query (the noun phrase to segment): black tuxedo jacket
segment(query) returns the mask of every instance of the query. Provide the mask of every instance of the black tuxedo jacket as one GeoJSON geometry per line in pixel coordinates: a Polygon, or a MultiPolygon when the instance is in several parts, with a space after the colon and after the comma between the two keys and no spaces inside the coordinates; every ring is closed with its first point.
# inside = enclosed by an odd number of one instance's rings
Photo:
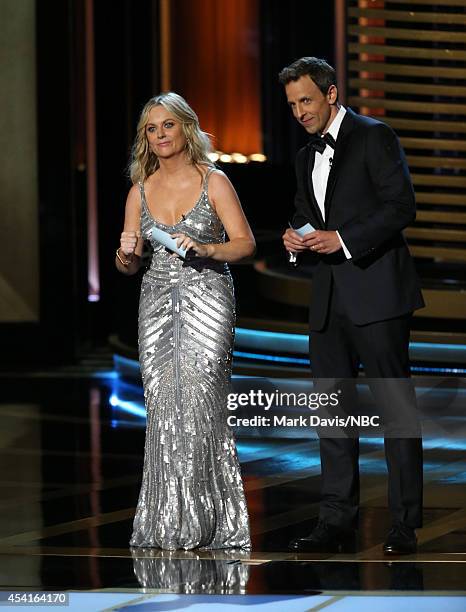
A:
{"type": "Polygon", "coordinates": [[[402,231],[415,217],[415,204],[414,193],[403,151],[393,130],[385,124],[371,118],[358,115],[348,108],[338,134],[325,197],[325,223],[322,217],[312,188],[312,174],[315,152],[309,145],[299,151],[296,158],[297,189],[293,227],[299,227],[309,221],[316,229],[337,230],[353,258],[347,260],[342,249],[335,254],[319,256],[313,274],[313,284],[310,308],[310,330],[320,330],[324,327],[333,282],[352,322],[361,325],[401,316],[424,306],[419,280],[402,231]]]}

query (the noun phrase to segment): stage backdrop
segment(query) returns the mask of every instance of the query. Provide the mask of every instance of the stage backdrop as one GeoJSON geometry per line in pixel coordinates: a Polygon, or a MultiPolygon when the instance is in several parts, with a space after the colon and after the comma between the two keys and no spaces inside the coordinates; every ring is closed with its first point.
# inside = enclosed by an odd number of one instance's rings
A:
{"type": "Polygon", "coordinates": [[[36,81],[35,58],[35,0],[2,0],[0,4],[0,88],[2,92],[0,99],[0,241],[2,254],[0,258],[0,322],[33,322],[39,319],[39,294],[38,271],[39,267],[38,236],[37,139],[36,128],[36,81]]]}

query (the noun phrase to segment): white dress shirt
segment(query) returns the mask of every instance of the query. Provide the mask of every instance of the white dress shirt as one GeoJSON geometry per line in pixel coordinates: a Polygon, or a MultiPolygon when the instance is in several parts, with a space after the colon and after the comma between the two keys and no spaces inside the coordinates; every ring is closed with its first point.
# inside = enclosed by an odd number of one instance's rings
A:
{"type": "MultiPolygon", "coordinates": [[[[312,182],[315,197],[323,218],[325,221],[325,197],[330,170],[333,161],[334,151],[332,147],[327,144],[322,154],[316,150],[312,175],[312,182]]],[[[341,124],[346,113],[346,109],[341,105],[339,111],[329,127],[327,131],[337,142],[338,134],[341,124]]],[[[337,234],[343,249],[345,255],[348,260],[352,257],[345,245],[338,231],[337,234]]]]}

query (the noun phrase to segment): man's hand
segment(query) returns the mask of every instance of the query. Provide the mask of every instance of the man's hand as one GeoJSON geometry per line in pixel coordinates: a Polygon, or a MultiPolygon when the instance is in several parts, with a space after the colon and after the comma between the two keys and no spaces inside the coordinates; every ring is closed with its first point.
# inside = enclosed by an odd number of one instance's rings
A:
{"type": "Polygon", "coordinates": [[[288,228],[285,232],[282,237],[283,241],[285,247],[288,252],[300,252],[304,251],[308,249],[304,244],[304,240],[297,232],[290,228],[288,228]]]}
{"type": "Polygon", "coordinates": [[[342,248],[340,240],[336,231],[331,231],[317,230],[305,235],[302,240],[305,248],[319,254],[331,254],[336,252],[342,248]]]}

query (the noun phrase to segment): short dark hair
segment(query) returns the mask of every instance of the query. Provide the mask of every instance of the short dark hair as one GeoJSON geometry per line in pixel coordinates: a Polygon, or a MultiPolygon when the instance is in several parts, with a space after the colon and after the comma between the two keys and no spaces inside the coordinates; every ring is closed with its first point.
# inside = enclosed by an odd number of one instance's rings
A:
{"type": "Polygon", "coordinates": [[[323,94],[326,95],[331,85],[336,85],[336,73],[334,68],[328,64],[325,60],[314,57],[304,57],[295,61],[281,70],[279,74],[279,81],[282,85],[286,85],[292,81],[296,81],[303,76],[308,75],[314,82],[323,94]]]}

